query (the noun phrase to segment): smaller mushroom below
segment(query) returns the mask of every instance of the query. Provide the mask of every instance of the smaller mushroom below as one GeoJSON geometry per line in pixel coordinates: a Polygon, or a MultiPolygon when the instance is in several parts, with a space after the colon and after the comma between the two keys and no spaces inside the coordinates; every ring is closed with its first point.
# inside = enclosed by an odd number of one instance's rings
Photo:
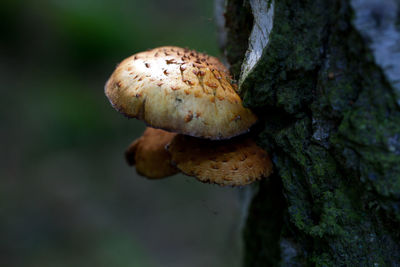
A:
{"type": "Polygon", "coordinates": [[[179,170],[188,175],[193,176],[202,182],[222,185],[241,186],[249,184],[264,177],[268,177],[272,172],[272,163],[266,151],[261,148],[250,137],[244,138],[240,137],[221,141],[213,141],[201,139],[183,135],[176,135],[173,139],[170,145],[167,146],[167,150],[171,153],[172,163],[176,165],[179,170]]]}
{"type": "Polygon", "coordinates": [[[136,139],[128,148],[125,153],[125,156],[130,166],[136,165],[136,170],[139,174],[151,179],[163,178],[177,173],[178,171],[175,167],[171,165],[171,158],[169,154],[165,149],[165,146],[170,143],[176,134],[161,130],[148,127],[140,138],[136,139]]]}

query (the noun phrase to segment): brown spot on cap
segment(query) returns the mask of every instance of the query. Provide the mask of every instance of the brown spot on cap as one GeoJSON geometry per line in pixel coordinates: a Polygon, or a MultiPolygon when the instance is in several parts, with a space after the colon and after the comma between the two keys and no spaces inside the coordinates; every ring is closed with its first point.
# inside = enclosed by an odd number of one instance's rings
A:
{"type": "Polygon", "coordinates": [[[206,85],[210,87],[216,89],[214,88],[218,88],[218,85],[216,83],[212,82],[206,82],[206,85]]]}
{"type": "Polygon", "coordinates": [[[194,85],[195,83],[190,80],[186,79],[185,79],[182,81],[189,85],[194,85]]]}
{"type": "Polygon", "coordinates": [[[186,123],[190,122],[193,118],[193,112],[189,110],[188,114],[186,115],[184,120],[185,120],[186,123]]]}
{"type": "Polygon", "coordinates": [[[171,64],[176,63],[176,60],[174,59],[167,59],[166,62],[168,65],[171,64]]]}

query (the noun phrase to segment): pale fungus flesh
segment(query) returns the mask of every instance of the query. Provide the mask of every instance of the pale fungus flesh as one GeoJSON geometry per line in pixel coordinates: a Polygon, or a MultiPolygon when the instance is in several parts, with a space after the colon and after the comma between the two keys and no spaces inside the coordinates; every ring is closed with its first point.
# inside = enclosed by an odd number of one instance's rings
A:
{"type": "Polygon", "coordinates": [[[246,132],[258,120],[252,111],[244,107],[241,99],[236,91],[237,87],[233,82],[228,70],[218,59],[192,50],[177,47],[165,46],[136,54],[121,62],[106,83],[105,92],[113,107],[127,116],[142,120],[149,126],[192,136],[217,140],[222,139],[227,139],[246,132]]]}

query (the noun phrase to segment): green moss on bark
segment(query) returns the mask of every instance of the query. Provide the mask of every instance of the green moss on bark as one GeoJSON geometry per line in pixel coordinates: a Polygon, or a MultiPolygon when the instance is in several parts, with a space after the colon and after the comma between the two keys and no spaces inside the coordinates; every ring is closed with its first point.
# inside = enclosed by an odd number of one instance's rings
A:
{"type": "MultiPolygon", "coordinates": [[[[281,200],[279,194],[267,197],[271,193],[266,185],[261,183],[259,191],[253,201],[245,232],[246,253],[245,266],[295,265],[340,266],[400,266],[400,114],[393,96],[393,90],[375,64],[361,37],[351,24],[352,12],[347,1],[302,1],[276,0],[274,24],[269,43],[260,60],[242,85],[246,105],[255,109],[264,123],[264,129],[259,136],[259,142],[272,153],[277,174],[282,182],[282,194],[288,207],[271,217],[267,217],[260,211],[269,212],[272,204],[281,200]],[[280,222],[284,222],[277,239],[277,234],[269,235],[265,231],[271,231],[280,222]],[[277,241],[280,246],[280,255],[267,253],[276,250],[277,241]]],[[[240,64],[242,60],[237,57],[234,65],[240,64]]],[[[236,45],[230,40],[230,46],[236,45]]]]}

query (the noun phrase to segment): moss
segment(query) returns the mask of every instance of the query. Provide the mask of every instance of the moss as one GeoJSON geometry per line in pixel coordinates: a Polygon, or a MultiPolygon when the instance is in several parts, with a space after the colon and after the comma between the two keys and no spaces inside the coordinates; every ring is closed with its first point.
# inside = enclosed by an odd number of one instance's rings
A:
{"type": "MultiPolygon", "coordinates": [[[[282,193],[266,197],[270,192],[264,183],[254,199],[245,231],[246,254],[245,266],[289,265],[294,266],[381,266],[400,265],[400,133],[400,114],[393,97],[393,91],[374,62],[362,39],[350,23],[352,14],[347,1],[330,2],[321,0],[303,1],[276,0],[275,5],[275,19],[268,47],[241,87],[246,105],[255,109],[263,122],[264,128],[259,135],[259,143],[272,153],[277,175],[282,181],[282,193]],[[286,210],[268,217],[264,213],[271,211],[271,205],[284,195],[286,203],[286,210]],[[276,242],[280,242],[281,258],[268,252],[272,248],[276,251],[276,242]],[[284,222],[278,236],[267,232],[278,229],[275,225],[284,222]]],[[[243,60],[237,57],[236,66],[243,60]]]]}

